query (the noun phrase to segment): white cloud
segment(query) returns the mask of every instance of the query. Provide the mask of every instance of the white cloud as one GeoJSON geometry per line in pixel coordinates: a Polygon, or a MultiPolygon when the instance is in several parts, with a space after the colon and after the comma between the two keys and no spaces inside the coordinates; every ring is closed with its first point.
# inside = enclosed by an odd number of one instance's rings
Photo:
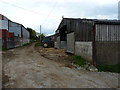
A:
{"type": "Polygon", "coordinates": [[[3,14],[11,20],[22,24],[26,27],[30,27],[34,29],[39,32],[39,25],[42,24],[43,32],[49,34],[54,33],[54,32],[57,28],[62,18],[62,16],[66,17],[81,18],[97,18],[116,19],[117,17],[117,4],[119,0],[0,0],[0,13],[3,14]],[[22,9],[15,6],[13,5],[16,5],[20,7],[24,7],[22,9]],[[3,3],[2,1],[9,2],[7,3],[3,3]]]}

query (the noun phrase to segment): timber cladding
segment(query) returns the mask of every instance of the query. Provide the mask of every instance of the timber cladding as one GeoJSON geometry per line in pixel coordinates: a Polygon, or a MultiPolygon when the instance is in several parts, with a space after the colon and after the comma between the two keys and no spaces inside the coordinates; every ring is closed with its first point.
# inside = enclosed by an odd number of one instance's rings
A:
{"type": "Polygon", "coordinates": [[[84,42],[91,41],[93,40],[93,22],[88,20],[78,20],[76,23],[75,36],[75,41],[84,41],[82,42],[86,41],[84,42]]]}

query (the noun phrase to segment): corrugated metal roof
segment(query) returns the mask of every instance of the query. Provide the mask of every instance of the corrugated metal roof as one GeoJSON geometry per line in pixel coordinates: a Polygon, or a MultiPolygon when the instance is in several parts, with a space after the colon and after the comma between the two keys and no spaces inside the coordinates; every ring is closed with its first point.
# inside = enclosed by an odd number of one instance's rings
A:
{"type": "Polygon", "coordinates": [[[78,18],[63,18],[57,30],[56,31],[63,27],[63,26],[67,25],[67,21],[73,21],[71,20],[76,21],[92,21],[94,23],[107,24],[119,24],[120,26],[120,20],[115,20],[101,19],[90,19],[82,18],[84,19],[78,18]]]}

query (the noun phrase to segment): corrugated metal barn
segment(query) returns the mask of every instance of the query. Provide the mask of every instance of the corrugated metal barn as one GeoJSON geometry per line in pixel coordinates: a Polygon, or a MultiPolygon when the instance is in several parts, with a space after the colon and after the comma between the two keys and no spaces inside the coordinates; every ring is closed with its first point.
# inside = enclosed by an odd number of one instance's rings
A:
{"type": "Polygon", "coordinates": [[[0,14],[0,30],[1,36],[0,34],[0,39],[2,43],[1,46],[4,48],[13,48],[18,47],[30,42],[29,38],[30,40],[30,34],[23,25],[19,24],[20,23],[13,22],[4,16],[0,14]]]}
{"type": "Polygon", "coordinates": [[[30,35],[29,30],[28,32],[24,26],[22,26],[22,44],[25,44],[30,42],[30,35]]]}
{"type": "Polygon", "coordinates": [[[71,53],[77,55],[79,55],[83,57],[87,60],[91,62],[93,62],[97,64],[117,64],[119,63],[120,55],[120,22],[116,20],[117,21],[111,20],[104,20],[86,19],[79,19],[63,18],[63,19],[60,24],[57,30],[56,31],[56,35],[55,48],[66,48],[66,52],[71,53]]]}
{"type": "Polygon", "coordinates": [[[7,48],[7,44],[8,32],[8,27],[9,29],[8,24],[8,19],[2,15],[0,13],[0,31],[1,35],[0,33],[0,39],[1,41],[0,42],[2,42],[1,44],[1,48],[4,47],[2,48],[7,48]]]}
{"type": "Polygon", "coordinates": [[[22,42],[20,42],[22,34],[21,36],[21,25],[17,23],[10,21],[9,22],[8,26],[9,24],[9,30],[7,31],[15,33],[14,34],[14,46],[17,47],[22,46],[22,44],[21,46],[22,42]]]}

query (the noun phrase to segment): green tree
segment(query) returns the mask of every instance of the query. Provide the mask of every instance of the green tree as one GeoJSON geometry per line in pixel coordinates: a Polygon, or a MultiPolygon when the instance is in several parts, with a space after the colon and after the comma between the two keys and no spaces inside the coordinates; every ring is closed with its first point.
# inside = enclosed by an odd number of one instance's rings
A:
{"type": "Polygon", "coordinates": [[[41,40],[42,41],[45,37],[46,35],[43,33],[40,35],[39,33],[39,40],[41,35],[41,40]]]}
{"type": "Polygon", "coordinates": [[[35,40],[37,39],[37,35],[35,30],[32,30],[33,34],[34,41],[35,40]]]}
{"type": "Polygon", "coordinates": [[[31,41],[33,41],[37,39],[36,31],[31,28],[27,28],[27,29],[30,33],[30,37],[31,41]]]}

